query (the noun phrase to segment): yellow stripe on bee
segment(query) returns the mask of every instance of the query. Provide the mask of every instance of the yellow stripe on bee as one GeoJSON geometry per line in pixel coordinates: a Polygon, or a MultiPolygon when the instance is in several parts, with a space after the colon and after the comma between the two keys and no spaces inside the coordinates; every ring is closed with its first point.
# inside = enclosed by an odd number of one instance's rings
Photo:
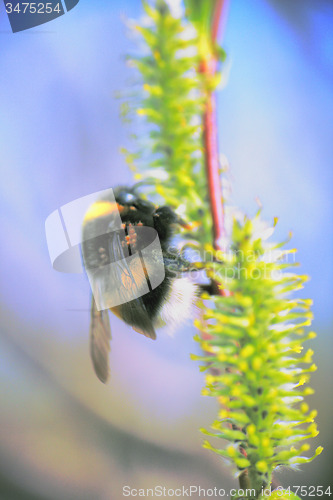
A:
{"type": "Polygon", "coordinates": [[[99,201],[90,206],[84,217],[84,222],[90,221],[103,216],[109,215],[115,211],[120,212],[123,210],[123,207],[118,204],[114,202],[103,201],[99,201]]]}

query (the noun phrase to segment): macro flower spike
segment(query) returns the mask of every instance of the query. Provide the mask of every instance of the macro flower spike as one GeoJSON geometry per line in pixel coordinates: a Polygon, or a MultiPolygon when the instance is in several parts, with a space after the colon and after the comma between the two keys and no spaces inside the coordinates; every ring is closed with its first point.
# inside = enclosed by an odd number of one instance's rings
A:
{"type": "Polygon", "coordinates": [[[222,405],[218,420],[213,423],[211,431],[202,431],[207,435],[225,439],[233,443],[232,453],[205,443],[205,447],[223,456],[234,465],[240,474],[244,468],[239,459],[242,453],[246,455],[248,472],[252,485],[257,488],[270,484],[272,472],[278,466],[293,466],[310,461],[321,452],[319,447],[311,457],[303,457],[310,446],[302,441],[318,435],[317,427],[313,421],[316,413],[310,410],[303,398],[313,391],[306,385],[311,374],[316,368],[312,361],[312,349],[303,352],[303,342],[314,337],[314,332],[307,333],[306,329],[312,322],[311,301],[290,297],[293,290],[303,285],[307,278],[288,271],[288,251],[281,250],[278,254],[274,253],[274,246],[268,244],[253,234],[256,221],[245,218],[243,223],[235,219],[231,238],[232,244],[228,258],[206,264],[218,286],[230,292],[230,296],[224,297],[217,295],[209,298],[216,306],[204,314],[200,327],[205,333],[205,339],[197,338],[203,350],[212,354],[200,357],[203,363],[219,375],[207,375],[204,394],[217,397],[222,405]]]}

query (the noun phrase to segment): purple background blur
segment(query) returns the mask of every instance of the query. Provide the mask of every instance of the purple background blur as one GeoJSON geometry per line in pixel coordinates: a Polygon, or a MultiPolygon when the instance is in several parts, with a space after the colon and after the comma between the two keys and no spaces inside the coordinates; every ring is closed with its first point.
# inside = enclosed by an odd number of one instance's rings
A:
{"type": "MultiPolygon", "coordinates": [[[[0,142],[2,235],[1,256],[1,298],[2,328],[0,340],[0,500],[27,499],[121,499],[123,484],[135,487],[196,485],[229,488],[237,483],[219,458],[202,449],[199,428],[209,426],[217,411],[215,401],[199,396],[204,378],[188,354],[198,351],[190,325],[171,338],[162,332],[154,344],[112,317],[111,382],[104,387],[93,374],[88,354],[89,286],[85,276],[56,273],[50,265],[44,231],[45,217],[62,205],[87,194],[123,183],[131,183],[131,176],[118,149],[126,143],[127,130],[119,120],[119,104],[113,93],[128,86],[133,76],[123,57],[132,49],[121,17],[138,18],[142,13],[140,0],[81,2],[70,13],[35,29],[13,35],[2,4],[0,12],[0,142]]],[[[258,0],[254,2],[232,1],[224,41],[231,65],[228,85],[218,96],[220,146],[230,163],[233,180],[233,202],[252,215],[256,209],[254,198],[258,195],[264,206],[264,218],[279,216],[278,236],[282,238],[292,229],[302,272],[312,277],[302,295],[313,298],[317,338],[312,344],[319,369],[311,381],[317,392],[308,401],[319,410],[318,422],[321,433],[315,441],[326,449],[312,465],[304,465],[301,472],[282,471],[277,478],[285,485],[329,485],[332,454],[332,277],[332,233],[333,3],[328,0],[258,0]]]]}

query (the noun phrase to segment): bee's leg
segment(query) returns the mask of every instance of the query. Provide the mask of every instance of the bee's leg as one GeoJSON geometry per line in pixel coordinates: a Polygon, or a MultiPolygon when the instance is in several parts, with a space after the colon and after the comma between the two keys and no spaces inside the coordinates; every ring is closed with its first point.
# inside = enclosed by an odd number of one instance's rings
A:
{"type": "Polygon", "coordinates": [[[194,240],[187,240],[181,247],[180,245],[178,252],[179,250],[180,255],[184,255],[187,249],[188,249],[196,251],[200,250],[200,244],[194,240]]]}
{"type": "MultiPolygon", "coordinates": [[[[164,264],[167,271],[172,274],[174,274],[175,278],[178,274],[189,273],[195,270],[205,269],[203,263],[194,263],[186,261],[173,258],[169,258],[164,256],[164,264]]],[[[212,282],[205,284],[197,284],[201,292],[205,292],[212,296],[218,294],[218,290],[216,285],[212,282]]]]}
{"type": "Polygon", "coordinates": [[[205,292],[209,294],[210,295],[215,295],[216,293],[216,288],[213,284],[212,281],[211,283],[205,284],[200,284],[199,287],[201,291],[201,292],[205,292]]]}
{"type": "Polygon", "coordinates": [[[135,226],[130,223],[127,227],[127,232],[126,241],[128,246],[130,247],[131,252],[132,254],[135,250],[137,242],[137,235],[135,230],[135,226]]]}
{"type": "Polygon", "coordinates": [[[196,268],[195,264],[192,263],[183,259],[178,256],[172,256],[164,255],[163,257],[164,263],[167,268],[171,268],[176,271],[180,273],[189,272],[196,268]]]}

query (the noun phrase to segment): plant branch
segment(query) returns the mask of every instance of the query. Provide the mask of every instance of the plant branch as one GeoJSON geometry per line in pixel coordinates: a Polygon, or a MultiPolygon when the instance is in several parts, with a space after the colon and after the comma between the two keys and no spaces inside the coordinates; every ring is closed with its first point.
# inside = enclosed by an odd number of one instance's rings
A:
{"type": "MultiPolygon", "coordinates": [[[[224,212],[222,198],[222,187],[220,177],[218,150],[216,122],[216,102],[214,92],[208,92],[205,111],[203,119],[204,131],[204,137],[205,157],[207,177],[208,187],[212,217],[213,227],[214,246],[216,250],[222,250],[223,246],[223,239],[225,235],[224,222],[224,212]]],[[[208,76],[213,76],[216,71],[216,60],[213,58],[203,62],[202,69],[203,73],[208,76]]]]}
{"type": "Polygon", "coordinates": [[[228,10],[228,0],[218,0],[216,4],[215,10],[213,16],[211,34],[212,32],[212,39],[215,43],[218,37],[218,36],[223,30],[225,26],[226,19],[228,10]]]}
{"type": "MultiPolygon", "coordinates": [[[[223,250],[223,240],[225,235],[224,218],[224,213],[222,197],[222,188],[220,176],[219,159],[217,132],[216,99],[214,91],[208,88],[206,99],[206,105],[203,120],[203,136],[205,151],[205,157],[208,187],[212,217],[213,229],[214,246],[216,250],[223,250]]],[[[226,15],[226,8],[227,4],[226,0],[218,0],[216,4],[212,19],[211,32],[212,45],[215,46],[220,27],[226,15]]],[[[217,57],[213,50],[212,53],[208,54],[202,61],[200,70],[208,82],[212,80],[216,74],[217,68],[217,57]]]]}

